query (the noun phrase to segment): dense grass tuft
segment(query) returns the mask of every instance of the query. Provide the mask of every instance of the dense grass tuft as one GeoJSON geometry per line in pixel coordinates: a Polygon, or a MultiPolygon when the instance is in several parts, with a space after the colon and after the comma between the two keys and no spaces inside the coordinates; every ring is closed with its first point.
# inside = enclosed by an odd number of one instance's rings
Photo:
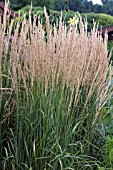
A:
{"type": "Polygon", "coordinates": [[[110,84],[113,74],[107,49],[107,34],[104,40],[102,39],[94,25],[92,32],[88,35],[87,28],[87,22],[83,23],[80,15],[78,25],[67,27],[62,21],[62,17],[61,15],[60,20],[53,28],[49,22],[49,18],[45,11],[46,21],[46,27],[43,27],[42,21],[38,17],[38,24],[35,24],[37,20],[35,16],[32,24],[31,20],[31,16],[29,13],[29,21],[25,17],[23,21],[17,23],[12,40],[10,38],[12,35],[13,21],[10,23],[8,28],[6,28],[6,19],[4,15],[4,22],[0,26],[0,97],[0,131],[1,135],[0,150],[0,170],[38,170],[36,169],[44,170],[84,170],[88,169],[95,170],[107,168],[112,169],[113,165],[110,148],[112,145],[112,140],[110,131],[106,131],[108,127],[105,117],[109,116],[112,102],[111,98],[113,93],[110,84]],[[4,40],[4,35],[8,36],[8,38],[4,40]]]}

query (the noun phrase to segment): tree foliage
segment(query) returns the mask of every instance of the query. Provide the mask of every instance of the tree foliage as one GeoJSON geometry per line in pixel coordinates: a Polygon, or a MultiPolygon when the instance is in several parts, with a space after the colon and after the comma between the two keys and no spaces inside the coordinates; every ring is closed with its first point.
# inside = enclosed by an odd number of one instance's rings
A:
{"type": "MultiPolygon", "coordinates": [[[[104,13],[108,14],[113,15],[113,0],[101,0],[102,4],[102,5],[97,4],[93,4],[91,0],[90,1],[88,0],[32,0],[33,5],[34,6],[39,6],[43,7],[45,6],[50,9],[55,10],[61,11],[62,10],[67,9],[65,10],[71,9],[69,10],[77,11],[81,13],[86,13],[90,12],[99,13],[104,13]],[[68,5],[66,7],[66,3],[67,1],[68,5]]],[[[30,5],[31,1],[31,0],[10,0],[10,4],[11,8],[15,9],[13,10],[18,10],[26,6],[26,5],[30,5]]],[[[0,0],[3,1],[5,0],[0,0]]]]}

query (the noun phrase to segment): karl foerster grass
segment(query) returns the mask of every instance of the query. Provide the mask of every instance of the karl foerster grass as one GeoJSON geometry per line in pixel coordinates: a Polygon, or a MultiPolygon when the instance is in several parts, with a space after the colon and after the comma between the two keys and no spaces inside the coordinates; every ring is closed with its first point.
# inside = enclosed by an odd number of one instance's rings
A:
{"type": "MultiPolygon", "coordinates": [[[[25,16],[23,20],[18,22],[15,27],[14,36],[12,34],[13,20],[8,28],[6,28],[6,21],[0,27],[0,35],[1,39],[0,44],[0,71],[1,75],[0,79],[1,85],[0,89],[1,95],[1,114],[0,118],[1,122],[0,129],[1,133],[0,154],[0,162],[4,170],[14,169],[18,170],[20,169],[27,170],[31,169],[35,170],[66,169],[74,169],[78,170],[87,168],[92,169],[97,169],[103,166],[104,141],[104,135],[100,130],[102,118],[101,111],[109,99],[112,95],[112,90],[109,86],[112,76],[112,67],[109,62],[110,60],[107,49],[107,34],[104,39],[98,34],[98,30],[94,27],[90,34],[87,31],[87,23],[83,23],[81,17],[79,17],[78,27],[73,26],[68,28],[62,21],[62,16],[57,26],[52,26],[49,22],[49,18],[46,14],[46,30],[43,26],[41,19],[38,17],[38,25],[36,24],[37,18],[35,15],[32,24],[30,16],[28,21],[25,16]],[[9,38],[5,42],[3,38],[4,34],[8,37],[13,37],[11,43],[9,38]]],[[[109,165],[105,165],[106,169],[109,165]]]]}

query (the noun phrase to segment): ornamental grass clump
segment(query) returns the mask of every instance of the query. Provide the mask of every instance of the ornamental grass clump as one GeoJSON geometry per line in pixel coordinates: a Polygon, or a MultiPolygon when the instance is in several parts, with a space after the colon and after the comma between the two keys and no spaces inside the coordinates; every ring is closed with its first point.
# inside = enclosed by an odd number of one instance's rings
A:
{"type": "Polygon", "coordinates": [[[50,25],[49,18],[45,11],[46,21],[46,28],[44,28],[40,17],[34,15],[33,21],[32,22],[30,12],[28,21],[25,16],[22,21],[18,19],[18,22],[15,28],[14,34],[12,36],[12,31],[14,20],[12,20],[8,28],[6,28],[5,16],[4,18],[4,22],[0,24],[0,94],[1,110],[0,119],[1,123],[0,128],[1,133],[0,154],[0,168],[4,170],[14,169],[19,170],[28,170],[70,169],[74,169],[78,170],[87,168],[92,169],[97,169],[101,166],[103,166],[104,140],[104,136],[100,130],[103,118],[110,111],[108,110],[104,113],[103,108],[107,106],[107,103],[113,94],[112,88],[109,88],[110,83],[113,74],[107,49],[107,33],[104,40],[94,24],[94,27],[89,34],[87,31],[87,21],[83,22],[81,16],[79,16],[79,22],[77,26],[72,25],[67,30],[67,27],[62,20],[62,13],[58,25],[54,25],[54,28],[50,25]],[[4,35],[10,38],[6,40],[4,40],[4,35]],[[38,17],[38,25],[36,24],[37,18],[38,17]],[[11,42],[10,37],[12,37],[11,42]]]}

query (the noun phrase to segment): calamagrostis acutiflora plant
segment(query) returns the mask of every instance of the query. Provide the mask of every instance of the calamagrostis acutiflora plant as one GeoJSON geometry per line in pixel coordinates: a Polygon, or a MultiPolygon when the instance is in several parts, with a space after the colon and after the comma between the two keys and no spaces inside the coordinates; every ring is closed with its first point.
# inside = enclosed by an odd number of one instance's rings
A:
{"type": "MultiPolygon", "coordinates": [[[[94,24],[94,27],[89,34],[87,31],[87,22],[83,22],[80,16],[78,26],[67,27],[62,21],[62,15],[59,22],[57,27],[55,24],[54,26],[50,25],[49,18],[45,12],[46,20],[46,31],[43,26],[42,21],[38,16],[38,27],[36,23],[37,16],[34,15],[33,22],[32,24],[31,20],[31,16],[29,13],[29,20],[27,20],[25,16],[22,22],[18,21],[17,25],[15,27],[14,35],[11,35],[11,32],[13,24],[13,19],[11,22],[7,31],[5,35],[10,38],[6,41],[3,38],[5,30],[6,21],[0,27],[0,81],[1,79],[1,64],[2,66],[1,57],[3,52],[4,58],[8,65],[8,78],[12,80],[12,89],[18,91],[21,86],[21,82],[22,82],[28,96],[29,88],[32,88],[34,80],[42,82],[44,79],[45,85],[45,93],[47,93],[48,87],[50,84],[50,77],[51,79],[51,90],[55,89],[55,82],[58,83],[59,76],[62,74],[63,83],[70,87],[72,93],[72,97],[75,92],[74,104],[77,105],[81,94],[82,88],[85,88],[87,94],[84,107],[86,106],[90,98],[96,89],[97,91],[97,105],[96,109],[95,118],[97,117],[100,111],[112,94],[109,88],[110,81],[112,77],[112,68],[110,64],[110,59],[108,55],[107,46],[107,34],[104,39],[104,41],[94,24]],[[7,59],[8,49],[10,53],[9,61],[7,63],[7,59]],[[29,76],[30,82],[29,86],[27,83],[27,79],[29,76]],[[9,43],[11,36],[12,38],[11,43],[9,43]],[[21,26],[21,30],[19,34],[19,32],[21,26]]],[[[70,101],[70,106],[73,99],[72,98],[71,96],[70,101]]]]}

